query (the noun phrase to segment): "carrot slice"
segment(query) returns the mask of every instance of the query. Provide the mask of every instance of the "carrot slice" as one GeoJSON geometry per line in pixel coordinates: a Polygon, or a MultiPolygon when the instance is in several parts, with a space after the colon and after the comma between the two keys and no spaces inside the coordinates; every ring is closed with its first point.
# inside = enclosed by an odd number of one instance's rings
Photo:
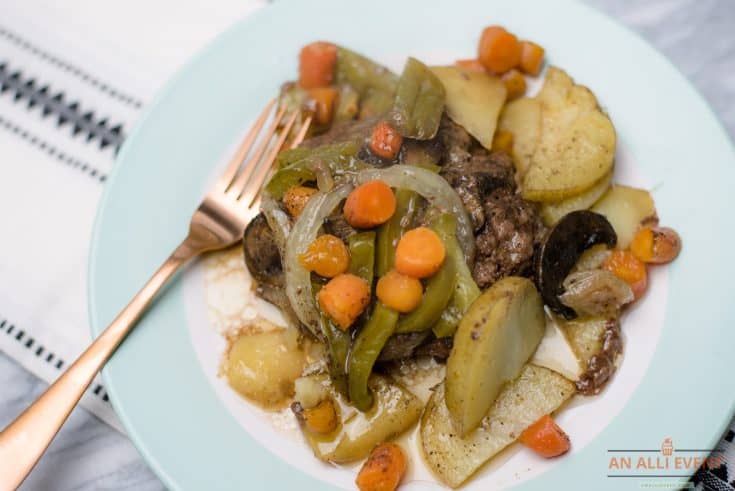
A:
{"type": "Polygon", "coordinates": [[[399,446],[391,443],[384,443],[375,447],[361,469],[357,477],[355,482],[360,491],[394,491],[398,486],[406,470],[407,464],[405,456],[403,452],[399,446]]]}
{"type": "Polygon", "coordinates": [[[518,65],[521,57],[521,46],[516,36],[510,33],[500,26],[491,26],[484,29],[481,36],[478,48],[478,59],[485,68],[497,74],[501,74],[518,65]]]}
{"type": "Polygon", "coordinates": [[[616,250],[603,262],[603,268],[611,272],[621,279],[628,283],[632,289],[636,299],[640,298],[646,290],[647,284],[647,272],[645,263],[638,258],[631,252],[627,250],[616,250]]]}
{"type": "Polygon", "coordinates": [[[477,59],[459,59],[455,61],[455,65],[460,67],[469,71],[484,72],[485,68],[483,64],[477,59]]]}
{"type": "Polygon", "coordinates": [[[345,218],[350,225],[357,228],[372,228],[385,222],[392,217],[396,209],[396,198],[391,188],[385,182],[378,180],[374,180],[363,184],[354,189],[347,198],[343,211],[345,218]]]}
{"type": "Polygon", "coordinates": [[[402,144],[402,137],[395,128],[385,121],[380,121],[374,128],[372,132],[369,146],[372,153],[382,158],[391,160],[395,159],[399,152],[402,144]]]}
{"type": "Polygon", "coordinates": [[[520,438],[521,443],[528,447],[541,456],[548,458],[556,457],[565,453],[570,449],[570,440],[568,436],[554,421],[549,415],[545,415],[521,433],[520,438]]]}
{"type": "Polygon", "coordinates": [[[409,276],[403,275],[392,269],[377,281],[376,294],[380,301],[387,306],[401,313],[407,313],[416,309],[421,302],[423,291],[421,282],[417,279],[409,276]]]}
{"type": "Polygon", "coordinates": [[[525,78],[521,72],[516,69],[511,69],[502,75],[501,79],[506,87],[507,93],[507,100],[513,100],[525,94],[526,90],[526,83],[525,78]]]}
{"type": "Polygon", "coordinates": [[[519,65],[521,70],[525,73],[532,76],[537,76],[540,72],[543,65],[545,51],[544,48],[537,44],[529,41],[521,41],[521,55],[519,65]]]}
{"type": "Polygon", "coordinates": [[[370,288],[366,281],[352,274],[340,274],[329,281],[318,293],[318,299],[321,310],[337,324],[343,330],[347,330],[368,305],[370,301],[370,288]]]}
{"type": "Polygon", "coordinates": [[[446,250],[443,242],[434,231],[426,227],[419,227],[406,232],[397,244],[395,255],[395,268],[399,273],[416,278],[426,278],[431,276],[439,270],[446,256],[446,250]]]}
{"type": "Polygon", "coordinates": [[[314,42],[307,45],[301,50],[299,58],[299,84],[306,89],[329,86],[333,81],[337,55],[337,49],[334,44],[325,42],[314,42]]]}
{"type": "Polygon", "coordinates": [[[332,87],[316,87],[308,90],[310,98],[314,101],[315,107],[315,120],[320,125],[328,125],[332,119],[335,100],[337,96],[337,90],[332,87]]]}

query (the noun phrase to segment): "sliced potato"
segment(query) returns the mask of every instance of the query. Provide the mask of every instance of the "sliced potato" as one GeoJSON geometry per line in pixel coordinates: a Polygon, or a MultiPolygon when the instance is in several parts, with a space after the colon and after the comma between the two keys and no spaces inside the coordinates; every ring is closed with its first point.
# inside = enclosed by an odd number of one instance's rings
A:
{"type": "Polygon", "coordinates": [[[445,393],[443,384],[438,386],[428,403],[421,421],[420,432],[422,446],[425,458],[430,467],[443,482],[455,488],[461,485],[487,461],[518,438],[522,431],[543,416],[552,413],[575,393],[575,385],[558,374],[548,369],[527,364],[517,379],[506,385],[478,428],[462,439],[455,430],[449,412],[444,401],[445,393]]]}
{"type": "Polygon", "coordinates": [[[561,329],[555,318],[548,316],[546,320],[546,331],[530,362],[535,365],[547,368],[556,372],[568,379],[568,380],[575,381],[579,379],[583,372],[582,364],[577,353],[570,342],[564,330],[561,329]]]}
{"type": "Polygon", "coordinates": [[[454,338],[454,346],[447,361],[446,390],[447,406],[454,420],[459,434],[466,435],[477,427],[499,394],[503,385],[517,377],[523,366],[533,354],[544,333],[545,323],[542,299],[533,283],[528,278],[506,277],[495,283],[472,304],[461,320],[454,338]]]}
{"type": "Polygon", "coordinates": [[[558,68],[550,67],[541,93],[537,97],[541,104],[541,127],[540,136],[530,163],[522,182],[522,191],[525,198],[533,201],[550,202],[559,201],[581,193],[593,186],[612,170],[616,143],[615,130],[609,118],[600,109],[593,93],[585,87],[573,84],[568,75],[558,68]]]}
{"type": "Polygon", "coordinates": [[[541,103],[536,98],[521,98],[506,104],[501,113],[498,125],[501,128],[513,134],[512,156],[517,172],[522,176],[530,165],[532,157],[535,152],[541,130],[541,103]]]}
{"type": "Polygon", "coordinates": [[[588,209],[600,199],[611,186],[612,176],[612,172],[609,172],[597,183],[587,190],[577,195],[558,202],[548,203],[543,203],[540,209],[541,216],[544,222],[548,226],[552,226],[567,214],[573,211],[588,209]]]}
{"type": "Polygon", "coordinates": [[[600,353],[602,349],[603,335],[608,326],[609,320],[602,318],[593,317],[591,318],[580,318],[568,321],[559,321],[559,325],[566,335],[567,338],[582,364],[586,367],[590,359],[595,355],[600,353]]]}
{"type": "Polygon", "coordinates": [[[462,126],[486,148],[491,149],[498,118],[506,98],[506,88],[501,80],[484,72],[466,70],[456,66],[441,66],[430,68],[441,81],[445,88],[446,94],[445,104],[447,113],[451,119],[462,126]]]}
{"type": "Polygon", "coordinates": [[[375,403],[371,409],[366,412],[357,411],[334,389],[326,375],[314,375],[318,381],[328,387],[331,396],[339,408],[340,423],[334,431],[326,435],[315,434],[304,428],[303,433],[308,443],[318,458],[324,461],[335,463],[347,463],[365,458],[375,445],[387,441],[408,429],[418,420],[423,409],[423,404],[416,396],[391,379],[373,374],[368,384],[374,396],[375,403]]]}
{"type": "Polygon", "coordinates": [[[621,185],[614,185],[592,208],[592,210],[605,216],[614,228],[618,237],[617,248],[623,249],[627,248],[641,224],[645,222],[656,221],[656,211],[654,201],[649,192],[645,190],[621,185]]]}

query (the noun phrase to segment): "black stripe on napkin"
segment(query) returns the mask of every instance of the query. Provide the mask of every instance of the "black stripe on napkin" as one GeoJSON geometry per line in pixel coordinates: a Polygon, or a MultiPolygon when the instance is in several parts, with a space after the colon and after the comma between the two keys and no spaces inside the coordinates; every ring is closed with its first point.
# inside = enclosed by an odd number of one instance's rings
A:
{"type": "Polygon", "coordinates": [[[99,119],[93,111],[84,110],[78,101],[68,102],[65,93],[51,89],[49,84],[38,82],[34,77],[26,76],[19,70],[14,71],[9,68],[7,62],[0,62],[0,94],[12,96],[14,103],[25,103],[28,110],[38,109],[42,118],[54,118],[59,128],[68,124],[74,137],[83,136],[89,142],[96,141],[101,149],[111,146],[117,151],[124,138],[121,124],[113,124],[106,119],[99,119]]]}
{"type": "Polygon", "coordinates": [[[140,109],[144,103],[141,100],[133,96],[127,94],[94,76],[82,69],[41,48],[5,27],[0,25],[0,36],[41,59],[62,70],[72,75],[110,97],[136,109],[140,109]]]}
{"type": "MultiPolygon", "coordinates": [[[[4,332],[7,336],[15,332],[15,336],[10,336],[19,343],[26,349],[34,353],[37,358],[45,360],[46,363],[60,370],[65,367],[65,363],[62,359],[55,356],[53,352],[49,352],[44,346],[40,344],[28,333],[22,329],[16,330],[16,326],[7,319],[0,317],[0,333],[4,332]],[[42,355],[47,352],[46,356],[42,358],[42,355]]],[[[109,402],[109,397],[101,384],[96,384],[94,390],[86,391],[95,395],[105,402],[109,402]]]]}
{"type": "Polygon", "coordinates": [[[75,158],[60,150],[55,146],[0,115],[0,128],[10,132],[22,139],[31,145],[59,161],[86,174],[101,183],[106,181],[107,175],[85,161],[75,158]]]}

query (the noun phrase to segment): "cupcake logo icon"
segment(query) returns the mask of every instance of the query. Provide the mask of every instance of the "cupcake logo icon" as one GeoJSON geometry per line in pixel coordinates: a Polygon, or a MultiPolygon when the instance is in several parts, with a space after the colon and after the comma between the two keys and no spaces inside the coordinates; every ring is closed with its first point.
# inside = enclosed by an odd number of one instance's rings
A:
{"type": "Polygon", "coordinates": [[[674,448],[671,438],[665,438],[662,443],[661,446],[661,452],[663,456],[668,457],[672,455],[674,448]]]}

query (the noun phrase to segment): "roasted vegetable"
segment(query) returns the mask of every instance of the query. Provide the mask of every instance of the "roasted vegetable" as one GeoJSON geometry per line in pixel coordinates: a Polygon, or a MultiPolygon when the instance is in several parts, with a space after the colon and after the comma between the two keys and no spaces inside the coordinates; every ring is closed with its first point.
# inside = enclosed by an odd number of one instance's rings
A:
{"type": "Polygon", "coordinates": [[[505,386],[490,409],[484,417],[480,426],[464,437],[457,434],[445,402],[445,385],[439,385],[434,391],[421,420],[420,433],[424,456],[431,469],[446,484],[455,488],[460,486],[486,462],[518,438],[523,431],[540,418],[555,411],[574,394],[574,385],[559,374],[547,369],[528,364],[523,368],[519,377],[505,386]]]}
{"type": "Polygon", "coordinates": [[[512,156],[518,174],[522,176],[530,166],[541,134],[541,104],[536,98],[521,98],[506,104],[503,109],[498,124],[498,128],[510,132],[513,136],[512,156]]]}
{"type": "Polygon", "coordinates": [[[403,317],[399,320],[396,332],[403,333],[430,329],[440,318],[454,292],[457,279],[456,274],[456,263],[450,260],[445,260],[441,268],[427,283],[423,298],[418,308],[409,314],[403,317]]]}
{"type": "Polygon", "coordinates": [[[396,200],[396,205],[395,212],[392,217],[378,228],[377,234],[375,268],[376,276],[383,276],[393,267],[395,255],[395,249],[400,238],[406,229],[410,226],[419,202],[420,197],[416,192],[405,189],[398,189],[395,194],[396,200]]]}
{"type": "Polygon", "coordinates": [[[520,440],[521,443],[532,450],[539,455],[545,458],[552,458],[560,456],[569,451],[571,444],[569,436],[559,427],[549,415],[545,415],[521,433],[520,440]]]}
{"type": "Polygon", "coordinates": [[[429,225],[439,236],[445,245],[447,257],[444,264],[450,262],[454,264],[456,273],[456,279],[450,300],[433,329],[435,335],[440,338],[453,335],[462,316],[480,294],[480,290],[474,280],[456,237],[456,219],[448,213],[442,213],[429,225]]]}
{"type": "Polygon", "coordinates": [[[334,118],[335,122],[348,121],[354,119],[357,115],[359,111],[359,94],[353,87],[348,84],[341,84],[338,88],[338,93],[336,107],[334,111],[334,118]]]}
{"type": "Polygon", "coordinates": [[[379,180],[373,180],[359,185],[348,195],[343,208],[343,214],[348,223],[355,228],[373,228],[386,222],[396,213],[396,199],[393,190],[385,183],[379,180]]]}
{"type": "Polygon", "coordinates": [[[301,374],[306,362],[305,354],[298,344],[299,333],[294,329],[272,328],[264,330],[254,326],[248,326],[232,341],[226,354],[223,366],[229,385],[243,396],[261,405],[267,409],[279,409],[294,392],[294,382],[301,374]]]}
{"type": "Polygon", "coordinates": [[[506,277],[494,284],[477,299],[463,317],[454,337],[454,346],[447,362],[446,387],[446,403],[459,434],[465,436],[477,428],[499,394],[504,384],[516,378],[524,365],[534,353],[544,333],[545,321],[542,301],[533,283],[529,279],[518,277],[506,277]]]}
{"type": "Polygon", "coordinates": [[[339,327],[344,330],[348,329],[369,305],[370,301],[370,284],[358,276],[347,274],[340,274],[330,279],[328,283],[321,288],[317,296],[320,310],[330,318],[339,327]]]}
{"type": "MultiPolygon", "coordinates": [[[[336,404],[339,417],[339,424],[333,432],[326,434],[319,434],[308,431],[303,432],[306,441],[320,460],[339,464],[352,462],[365,458],[375,446],[401,434],[413,425],[421,415],[423,404],[419,399],[403,387],[392,380],[378,375],[371,375],[368,385],[376,401],[368,411],[360,412],[351,407],[345,397],[335,391],[326,375],[313,375],[309,377],[326,387],[329,395],[336,404]]],[[[296,406],[297,416],[302,412],[300,407],[296,406]]]]}
{"type": "Polygon", "coordinates": [[[629,284],[608,271],[600,269],[594,269],[585,271],[571,272],[563,282],[564,293],[558,297],[563,304],[573,309],[577,314],[582,315],[617,317],[622,306],[634,300],[634,293],[629,284]]]}
{"type": "Polygon", "coordinates": [[[322,167],[335,177],[340,177],[349,172],[354,172],[367,166],[355,158],[359,150],[359,144],[355,142],[348,142],[326,145],[312,149],[298,148],[280,153],[278,162],[281,167],[270,180],[266,186],[266,191],[276,199],[281,199],[288,190],[305,182],[316,180],[318,167],[322,167]]]}
{"type": "Polygon", "coordinates": [[[582,364],[584,371],[576,383],[577,391],[584,395],[593,395],[599,393],[610,379],[616,370],[616,362],[623,349],[619,320],[596,317],[587,317],[568,321],[561,321],[560,324],[582,364]]]}
{"type": "Polygon", "coordinates": [[[336,389],[343,394],[347,394],[347,382],[346,369],[347,359],[351,342],[351,336],[349,331],[341,329],[334,324],[326,315],[322,315],[320,324],[323,335],[326,341],[327,352],[328,356],[328,367],[331,379],[336,389]]]}
{"type": "Polygon", "coordinates": [[[360,120],[373,116],[384,114],[391,108],[398,83],[398,77],[386,68],[355,52],[339,47],[335,72],[337,84],[348,84],[358,92],[360,100],[360,120]]]}
{"type": "Polygon", "coordinates": [[[374,272],[375,246],[375,232],[370,231],[355,234],[349,237],[348,241],[348,245],[350,257],[349,272],[361,278],[371,285],[373,280],[374,272]]]}
{"type": "Polygon", "coordinates": [[[567,74],[558,68],[552,67],[548,70],[543,88],[537,97],[542,107],[540,136],[530,163],[522,179],[522,191],[524,198],[534,201],[549,202],[569,198],[590,188],[612,169],[616,143],[615,130],[609,118],[600,109],[593,93],[585,87],[575,84],[567,74]]]}
{"type": "Polygon", "coordinates": [[[612,171],[603,177],[600,181],[587,190],[579,194],[557,202],[543,203],[540,209],[541,216],[544,222],[548,226],[552,226],[567,214],[573,211],[589,209],[594,204],[605,194],[610,187],[612,179],[612,171]]]}
{"type": "Polygon", "coordinates": [[[613,185],[591,209],[605,216],[611,224],[618,237],[617,247],[621,249],[627,248],[641,225],[655,223],[657,222],[656,211],[654,201],[649,192],[645,190],[621,185],[613,185]]]}
{"type": "Polygon", "coordinates": [[[372,371],[373,366],[387,340],[394,333],[398,317],[397,312],[384,306],[381,302],[376,302],[369,318],[358,334],[351,351],[348,369],[348,390],[351,403],[361,411],[367,411],[371,408],[374,399],[368,388],[368,379],[372,371]]]}
{"type": "Polygon", "coordinates": [[[355,481],[360,491],[395,491],[399,484],[406,470],[407,464],[405,455],[398,445],[391,443],[382,443],[373,449],[369,457],[363,465],[355,481]]]}
{"type": "Polygon", "coordinates": [[[584,251],[597,244],[606,244],[610,247],[614,247],[618,238],[613,228],[604,216],[590,211],[576,211],[568,214],[549,231],[541,246],[536,259],[536,283],[540,291],[545,304],[554,312],[560,314],[568,319],[576,317],[576,312],[562,303],[559,297],[564,291],[563,282],[584,251]]]}
{"type": "Polygon", "coordinates": [[[413,311],[421,304],[423,293],[423,287],[421,282],[416,278],[399,273],[395,270],[391,270],[379,279],[376,286],[376,296],[384,305],[403,314],[406,314],[413,311]]]}
{"type": "Polygon", "coordinates": [[[419,140],[427,140],[433,138],[436,134],[444,107],[445,92],[442,83],[432,71],[422,63],[414,58],[408,58],[398,84],[395,101],[390,115],[394,126],[403,136],[419,140]]]}
{"type": "Polygon", "coordinates": [[[667,227],[652,227],[646,226],[639,229],[632,241],[630,245],[630,250],[637,258],[646,263],[657,264],[664,264],[673,261],[680,253],[682,244],[681,239],[676,231],[667,227]]]}
{"type": "Polygon", "coordinates": [[[435,232],[428,227],[420,226],[407,231],[399,241],[395,253],[395,269],[402,274],[421,279],[433,276],[441,267],[446,257],[446,249],[443,242],[435,232]]]}
{"type": "Polygon", "coordinates": [[[441,81],[446,91],[446,111],[450,118],[461,126],[481,143],[486,149],[491,149],[498,117],[506,99],[506,87],[500,79],[484,72],[469,71],[456,66],[435,67],[431,69],[441,81]]]}
{"type": "Polygon", "coordinates": [[[403,137],[395,127],[390,123],[386,121],[380,121],[375,126],[372,131],[368,146],[373,155],[390,161],[395,160],[399,153],[403,142],[403,137]]]}

